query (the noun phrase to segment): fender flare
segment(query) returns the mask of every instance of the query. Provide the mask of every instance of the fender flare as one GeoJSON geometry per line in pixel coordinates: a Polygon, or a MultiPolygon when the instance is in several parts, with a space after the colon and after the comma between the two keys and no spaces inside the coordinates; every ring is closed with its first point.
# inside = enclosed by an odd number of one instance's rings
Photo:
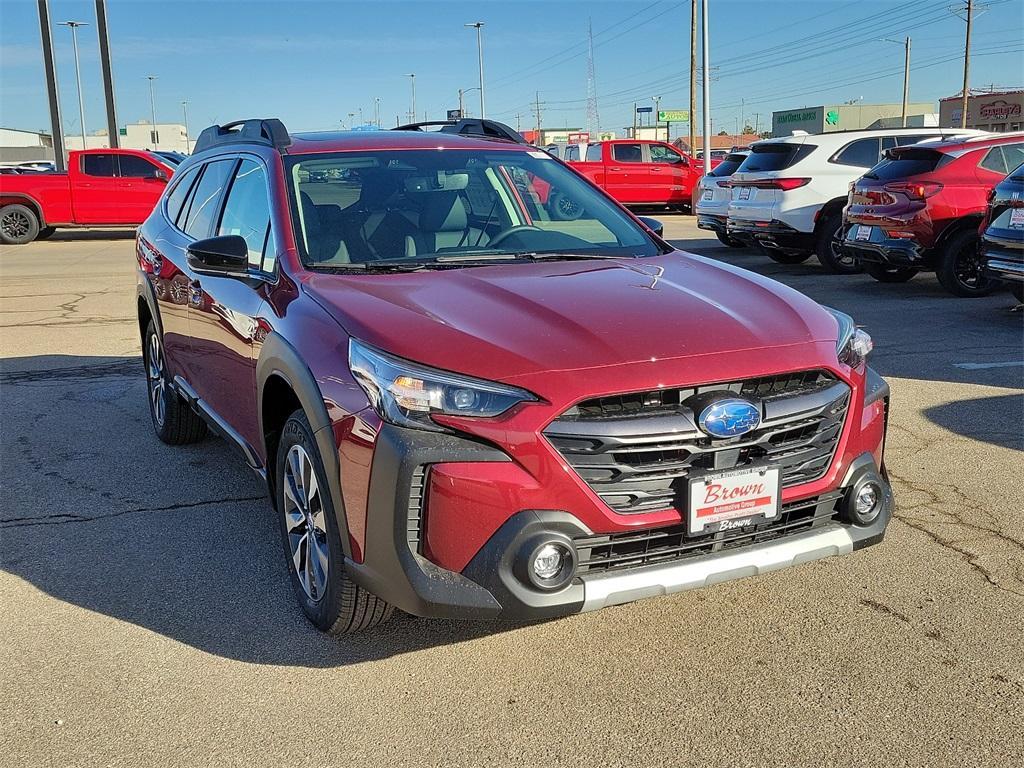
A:
{"type": "MultiPolygon", "coordinates": [[[[162,342],[163,335],[162,322],[156,297],[154,288],[150,280],[144,277],[137,281],[137,299],[143,299],[147,305],[158,335],[162,342]]],[[[146,331],[140,325],[139,329],[141,338],[146,331]]],[[[145,339],[142,337],[142,343],[145,344],[145,339]]]]}
{"type": "MultiPolygon", "coordinates": [[[[336,523],[340,532],[342,547],[347,561],[352,559],[351,545],[346,513],[340,485],[340,464],[331,421],[321,392],[312,373],[297,351],[278,332],[271,332],[266,338],[256,364],[257,412],[260,435],[266,435],[263,420],[263,402],[265,386],[271,376],[278,376],[285,380],[295,394],[310,424],[326,474],[336,523]]],[[[265,459],[268,483],[272,501],[276,504],[275,493],[271,479],[276,469],[276,457],[266,455],[265,459]]]]}
{"type": "Polygon", "coordinates": [[[13,192],[9,193],[3,193],[2,197],[6,199],[0,207],[13,204],[27,204],[34,208],[39,222],[40,229],[44,228],[47,224],[43,210],[43,206],[30,194],[23,192],[13,192]]]}

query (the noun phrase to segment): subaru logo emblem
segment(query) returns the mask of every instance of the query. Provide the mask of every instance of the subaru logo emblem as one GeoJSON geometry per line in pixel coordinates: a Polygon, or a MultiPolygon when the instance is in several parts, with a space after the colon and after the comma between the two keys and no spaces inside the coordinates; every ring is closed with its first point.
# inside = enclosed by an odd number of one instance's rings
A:
{"type": "Polygon", "coordinates": [[[757,428],[761,421],[760,411],[758,407],[747,400],[736,398],[729,398],[715,401],[702,410],[698,418],[698,425],[702,431],[713,437],[724,438],[736,437],[747,433],[757,428]]]}

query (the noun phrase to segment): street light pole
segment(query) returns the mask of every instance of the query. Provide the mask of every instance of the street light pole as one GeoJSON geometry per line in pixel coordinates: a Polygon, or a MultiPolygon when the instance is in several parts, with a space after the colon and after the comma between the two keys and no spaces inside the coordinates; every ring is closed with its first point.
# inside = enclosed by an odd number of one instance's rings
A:
{"type": "Polygon", "coordinates": [[[79,51],[77,43],[77,27],[87,26],[85,22],[72,21],[60,22],[59,26],[66,26],[70,28],[72,32],[73,43],[75,62],[75,66],[79,105],[82,141],[82,149],[88,149],[86,142],[86,127],[84,113],[84,104],[80,72],[79,55],[79,51]]]}
{"type": "Polygon", "coordinates": [[[149,80],[151,103],[151,124],[152,128],[153,150],[158,149],[159,139],[156,120],[155,105],[155,82],[157,76],[150,75],[145,78],[149,80]]]}
{"type": "Polygon", "coordinates": [[[471,27],[475,28],[477,33],[478,51],[479,82],[480,98],[480,118],[486,118],[485,105],[484,80],[483,47],[482,49],[482,29],[484,22],[478,21],[473,23],[468,23],[463,26],[467,27],[471,27]]]}
{"type": "Polygon", "coordinates": [[[187,100],[183,100],[181,104],[183,111],[183,115],[185,128],[186,150],[186,154],[190,154],[191,150],[190,151],[189,130],[188,125],[187,100]]]}
{"type": "Polygon", "coordinates": [[[702,0],[702,47],[703,77],[702,90],[703,100],[703,128],[704,136],[702,144],[703,150],[703,157],[704,175],[709,175],[711,170],[711,120],[710,97],[709,34],[708,7],[708,0],[702,0]]]}
{"type": "Polygon", "coordinates": [[[405,76],[410,77],[411,89],[411,118],[410,122],[416,123],[416,104],[415,73],[410,73],[405,76]]]}
{"type": "Polygon", "coordinates": [[[376,96],[375,101],[374,122],[378,129],[381,127],[380,120],[380,98],[376,96]]]}

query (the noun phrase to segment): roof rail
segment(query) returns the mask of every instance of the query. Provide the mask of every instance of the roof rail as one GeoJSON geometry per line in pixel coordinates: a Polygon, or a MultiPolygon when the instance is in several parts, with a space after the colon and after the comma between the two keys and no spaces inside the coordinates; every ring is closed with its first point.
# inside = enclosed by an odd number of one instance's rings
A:
{"type": "Polygon", "coordinates": [[[192,153],[198,153],[213,147],[229,144],[261,144],[271,146],[283,153],[292,141],[287,129],[281,120],[274,118],[266,119],[251,119],[232,122],[222,126],[214,125],[203,130],[196,141],[192,153]]]}
{"type": "Polygon", "coordinates": [[[510,127],[497,121],[479,118],[463,118],[456,120],[416,122],[400,126],[390,130],[422,131],[425,127],[440,126],[440,132],[486,139],[508,141],[520,144],[530,144],[521,135],[510,127]]]}

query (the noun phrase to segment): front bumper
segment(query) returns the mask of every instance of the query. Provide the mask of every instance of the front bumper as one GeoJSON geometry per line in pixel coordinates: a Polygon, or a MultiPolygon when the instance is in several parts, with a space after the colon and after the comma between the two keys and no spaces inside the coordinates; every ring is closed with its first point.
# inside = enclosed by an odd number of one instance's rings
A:
{"type": "Polygon", "coordinates": [[[727,234],[743,239],[752,240],[766,247],[786,251],[805,251],[812,250],[814,246],[814,240],[813,233],[807,233],[799,231],[779,220],[763,221],[729,217],[727,223],[727,234]]]}
{"type": "MultiPolygon", "coordinates": [[[[371,471],[363,561],[346,563],[351,579],[402,610],[420,616],[469,619],[538,619],[580,612],[755,575],[859,549],[881,540],[892,513],[892,492],[885,475],[880,444],[852,461],[841,481],[826,494],[789,505],[811,507],[813,512],[795,533],[762,529],[715,535],[696,544],[679,547],[678,556],[606,570],[581,568],[567,585],[555,591],[540,590],[523,577],[524,557],[539,541],[558,540],[578,554],[600,537],[570,511],[555,509],[505,509],[506,519],[460,571],[448,570],[431,561],[431,544],[424,532],[432,516],[427,490],[433,466],[443,478],[444,467],[461,465],[469,470],[491,467],[510,469],[511,458],[498,449],[465,437],[383,426],[378,434],[371,471]],[[870,525],[854,525],[845,515],[843,503],[868,478],[883,488],[880,514],[870,525]]],[[[864,405],[887,402],[887,387],[877,375],[870,375],[864,405]]],[[[502,500],[508,497],[499,486],[494,490],[502,500]]],[[[474,521],[464,516],[467,531],[474,521]]],[[[884,419],[880,407],[875,418],[884,419]]]]}

